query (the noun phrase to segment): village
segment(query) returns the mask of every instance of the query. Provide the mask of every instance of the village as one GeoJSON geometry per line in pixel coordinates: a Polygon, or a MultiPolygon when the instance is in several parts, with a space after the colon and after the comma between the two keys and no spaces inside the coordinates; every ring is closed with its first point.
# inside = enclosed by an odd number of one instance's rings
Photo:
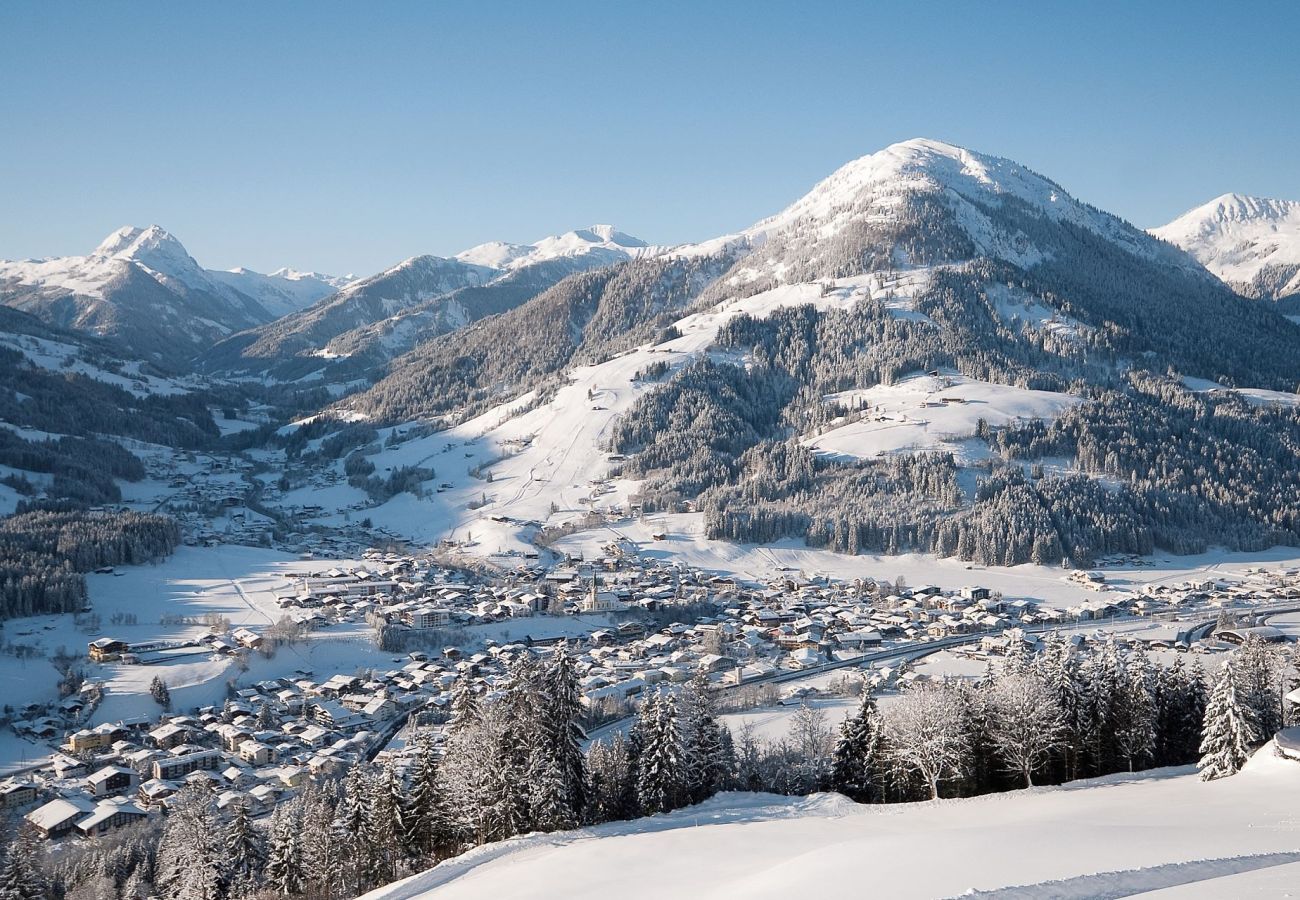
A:
{"type": "Polygon", "coordinates": [[[214,622],[202,639],[134,644],[106,635],[87,642],[85,684],[55,705],[28,704],[17,709],[8,724],[16,734],[54,747],[49,760],[0,784],[0,810],[24,816],[45,838],[94,838],[165,811],[169,800],[187,781],[210,783],[220,809],[237,802],[262,816],[314,780],[339,778],[356,762],[390,757],[400,764],[415,731],[440,741],[457,681],[466,680],[490,694],[501,685],[520,654],[550,654],[561,644],[575,660],[592,730],[630,715],[638,695],[705,676],[715,690],[790,682],[842,668],[877,690],[896,687],[909,662],[941,648],[981,661],[1004,655],[1016,644],[1031,652],[1047,631],[1071,630],[1078,639],[1139,639],[1156,649],[1213,653],[1253,635],[1283,641],[1287,634],[1265,623],[1267,614],[1300,608],[1300,570],[1256,570],[1237,578],[1144,585],[1139,591],[1116,590],[1099,572],[1067,575],[1090,586],[1097,596],[1062,609],[973,585],[955,591],[862,579],[847,582],[793,571],[776,572],[766,583],[752,584],[639,554],[626,543],[610,543],[592,560],[570,555],[549,566],[528,561],[506,575],[488,576],[444,567],[429,556],[367,550],[357,566],[316,568],[310,560],[286,575],[275,602],[283,618],[263,630],[214,622]],[[171,710],[164,681],[156,680],[158,715],[95,723],[98,665],[160,666],[179,656],[274,654],[278,645],[346,623],[366,623],[392,667],[320,674],[307,670],[233,686],[223,705],[171,710]],[[505,640],[479,637],[488,624],[505,640]],[[1121,626],[1142,625],[1133,638],[1121,626]]]}

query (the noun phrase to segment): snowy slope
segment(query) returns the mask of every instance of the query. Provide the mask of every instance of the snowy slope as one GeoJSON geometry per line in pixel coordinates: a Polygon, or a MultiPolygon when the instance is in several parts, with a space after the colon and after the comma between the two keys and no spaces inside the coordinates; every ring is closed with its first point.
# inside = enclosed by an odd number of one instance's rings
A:
{"type": "Polygon", "coordinates": [[[1252,296],[1277,299],[1300,293],[1300,202],[1251,197],[1230,192],[1191,210],[1164,226],[1151,230],[1153,234],[1186,250],[1222,280],[1252,296]]]}
{"type": "Polygon", "coordinates": [[[258,371],[275,379],[297,380],[307,373],[320,380],[348,382],[373,375],[388,361],[428,341],[490,315],[509,311],[576,273],[659,254],[664,251],[606,225],[595,225],[538,240],[535,244],[485,243],[450,258],[420,255],[376,275],[348,285],[312,306],[223,343],[203,360],[210,370],[258,371]]]}
{"type": "Polygon", "coordinates": [[[501,896],[523,900],[563,895],[574,900],[621,898],[785,898],[804,895],[814,884],[817,897],[941,898],[1019,887],[997,896],[1035,898],[1121,897],[1177,887],[1206,887],[1195,896],[1238,896],[1235,885],[1267,884],[1266,874],[1300,862],[1300,823],[1292,813],[1300,797],[1300,765],[1273,757],[1266,748],[1236,777],[1205,784],[1184,768],[967,799],[889,806],[857,806],[835,795],[789,798],[755,794],[728,794],[668,815],[548,835],[531,835],[483,848],[365,896],[370,900],[449,900],[501,896]]]}

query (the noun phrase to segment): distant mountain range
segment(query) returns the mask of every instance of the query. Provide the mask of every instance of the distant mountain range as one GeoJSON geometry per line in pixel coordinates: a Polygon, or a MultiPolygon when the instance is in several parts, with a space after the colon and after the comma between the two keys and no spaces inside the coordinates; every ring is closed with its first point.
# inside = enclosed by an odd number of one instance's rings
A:
{"type": "Polygon", "coordinates": [[[517,306],[573,274],[664,252],[605,224],[548,237],[533,244],[485,243],[449,258],[426,256],[412,257],[374,276],[356,282],[307,309],[230,337],[205,354],[199,364],[209,372],[256,373],[281,381],[312,376],[329,381],[372,377],[393,359],[426,341],[517,306]]]}
{"type": "Polygon", "coordinates": [[[0,303],[29,312],[51,324],[117,340],[142,357],[183,365],[198,351],[231,333],[267,322],[315,302],[348,283],[344,280],[283,270],[266,276],[244,269],[226,272],[203,269],[172,234],[155,225],[145,228],[125,227],[115,231],[87,256],[0,262],[0,303]]]}

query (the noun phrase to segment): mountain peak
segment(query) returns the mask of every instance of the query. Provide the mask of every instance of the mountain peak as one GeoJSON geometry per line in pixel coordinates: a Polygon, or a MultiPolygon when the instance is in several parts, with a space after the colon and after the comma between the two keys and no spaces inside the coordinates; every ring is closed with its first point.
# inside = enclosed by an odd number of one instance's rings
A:
{"type": "Polygon", "coordinates": [[[1300,201],[1282,200],[1227,193],[1192,209],[1165,225],[1150,231],[1156,236],[1186,250],[1218,277],[1252,296],[1279,298],[1300,292],[1300,201]]]}
{"type": "Polygon", "coordinates": [[[162,253],[168,256],[188,258],[188,254],[178,240],[164,229],[157,225],[150,225],[145,228],[126,226],[118,229],[105,238],[92,254],[100,257],[130,260],[139,259],[146,255],[156,255],[162,253]]]}

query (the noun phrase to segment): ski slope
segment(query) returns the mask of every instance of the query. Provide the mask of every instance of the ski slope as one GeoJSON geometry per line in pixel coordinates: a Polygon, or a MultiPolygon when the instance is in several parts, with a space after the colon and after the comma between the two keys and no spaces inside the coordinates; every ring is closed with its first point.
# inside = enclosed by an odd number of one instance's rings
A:
{"type": "Polygon", "coordinates": [[[1169,769],[961,800],[882,806],[859,806],[831,793],[796,799],[758,794],[723,794],[701,805],[662,816],[550,835],[531,835],[479,849],[366,896],[367,900],[452,900],[493,897],[593,900],[681,897],[720,900],[805,896],[811,891],[824,900],[843,897],[935,898],[982,895],[1024,898],[1086,898],[1133,896],[1160,890],[1165,897],[1279,896],[1275,889],[1300,867],[1300,764],[1277,758],[1266,747],[1235,777],[1205,784],[1189,768],[1169,769]]]}

